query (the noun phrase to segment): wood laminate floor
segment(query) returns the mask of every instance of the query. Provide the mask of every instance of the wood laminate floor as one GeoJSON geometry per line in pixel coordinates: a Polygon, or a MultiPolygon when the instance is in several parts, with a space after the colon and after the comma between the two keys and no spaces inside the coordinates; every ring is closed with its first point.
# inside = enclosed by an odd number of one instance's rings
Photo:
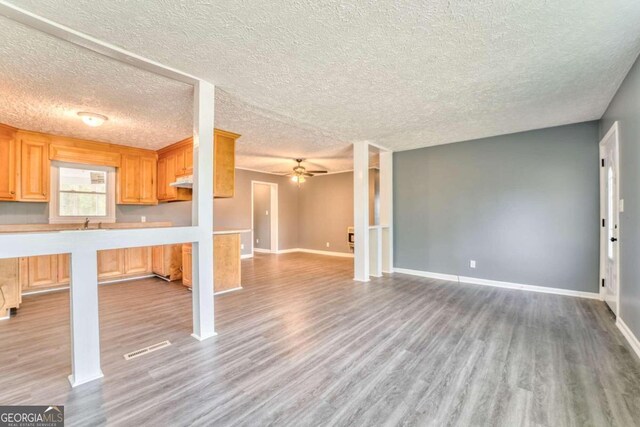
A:
{"type": "Polygon", "coordinates": [[[191,337],[191,293],[178,284],[149,279],[100,287],[100,307],[103,379],[72,389],[66,380],[70,370],[68,292],[26,297],[17,317],[0,323],[0,404],[64,404],[68,425],[356,425],[408,425],[575,426],[640,425],[640,363],[614,325],[613,314],[599,301],[439,281],[397,274],[363,284],[352,281],[352,260],[306,254],[262,255],[242,262],[244,290],[216,297],[216,337],[201,343],[191,337]],[[168,339],[172,346],[127,362],[122,354],[168,339]]]}

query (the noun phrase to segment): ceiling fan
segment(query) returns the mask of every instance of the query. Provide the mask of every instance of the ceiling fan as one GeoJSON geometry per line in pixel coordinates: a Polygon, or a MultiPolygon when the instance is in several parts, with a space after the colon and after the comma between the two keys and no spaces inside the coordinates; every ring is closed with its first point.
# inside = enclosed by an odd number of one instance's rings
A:
{"type": "Polygon", "coordinates": [[[298,158],[293,160],[298,163],[293,169],[293,171],[286,174],[286,176],[290,176],[292,181],[297,183],[298,185],[306,181],[306,177],[311,177],[317,174],[324,174],[329,171],[323,170],[308,170],[301,164],[305,159],[298,158]]]}

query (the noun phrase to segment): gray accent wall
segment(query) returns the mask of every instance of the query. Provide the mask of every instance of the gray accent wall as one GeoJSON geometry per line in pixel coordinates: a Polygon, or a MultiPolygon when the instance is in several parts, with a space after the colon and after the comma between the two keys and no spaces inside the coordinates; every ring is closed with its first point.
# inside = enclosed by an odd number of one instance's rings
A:
{"type": "Polygon", "coordinates": [[[394,267],[532,285],[598,293],[599,259],[599,211],[598,122],[583,123],[394,153],[394,267]],[[476,260],[476,269],[470,268],[470,260],[476,260]]]}
{"type": "Polygon", "coordinates": [[[620,215],[620,234],[619,238],[620,250],[620,300],[619,315],[635,335],[640,339],[640,159],[640,58],[633,66],[618,90],[601,120],[600,127],[600,136],[603,137],[615,121],[619,121],[620,191],[620,196],[624,201],[624,211],[620,215]]]}
{"type": "Polygon", "coordinates": [[[271,196],[270,198],[271,189],[270,185],[264,184],[254,183],[253,188],[253,212],[254,248],[269,250],[272,250],[271,245],[271,218],[270,214],[271,206],[271,196]]]}

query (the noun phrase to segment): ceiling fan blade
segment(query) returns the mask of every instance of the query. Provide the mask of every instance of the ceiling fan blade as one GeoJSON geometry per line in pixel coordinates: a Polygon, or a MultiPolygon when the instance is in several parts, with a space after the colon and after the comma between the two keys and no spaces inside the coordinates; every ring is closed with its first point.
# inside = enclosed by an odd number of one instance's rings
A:
{"type": "Polygon", "coordinates": [[[319,174],[328,173],[328,171],[324,170],[311,170],[307,171],[307,172],[315,174],[319,174]]]}
{"type": "Polygon", "coordinates": [[[304,172],[302,173],[300,174],[307,177],[311,177],[315,175],[314,174],[306,172],[304,172]]]}

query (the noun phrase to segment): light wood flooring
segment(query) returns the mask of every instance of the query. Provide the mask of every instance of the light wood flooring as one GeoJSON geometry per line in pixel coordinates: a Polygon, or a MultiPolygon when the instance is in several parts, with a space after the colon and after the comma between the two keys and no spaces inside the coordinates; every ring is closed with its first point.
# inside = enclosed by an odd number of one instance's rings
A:
{"type": "Polygon", "coordinates": [[[599,301],[438,281],[397,274],[363,284],[352,281],[352,260],[306,254],[262,255],[242,262],[244,290],[216,297],[216,337],[200,343],[191,337],[191,293],[179,284],[150,279],[99,287],[103,378],[71,390],[66,378],[70,371],[69,304],[67,292],[26,297],[17,317],[0,323],[0,404],[64,404],[68,425],[292,425],[335,425],[372,426],[376,425],[607,426],[640,426],[640,362],[615,326],[612,313],[599,301]],[[168,339],[172,346],[127,362],[122,354],[168,339]]]}

